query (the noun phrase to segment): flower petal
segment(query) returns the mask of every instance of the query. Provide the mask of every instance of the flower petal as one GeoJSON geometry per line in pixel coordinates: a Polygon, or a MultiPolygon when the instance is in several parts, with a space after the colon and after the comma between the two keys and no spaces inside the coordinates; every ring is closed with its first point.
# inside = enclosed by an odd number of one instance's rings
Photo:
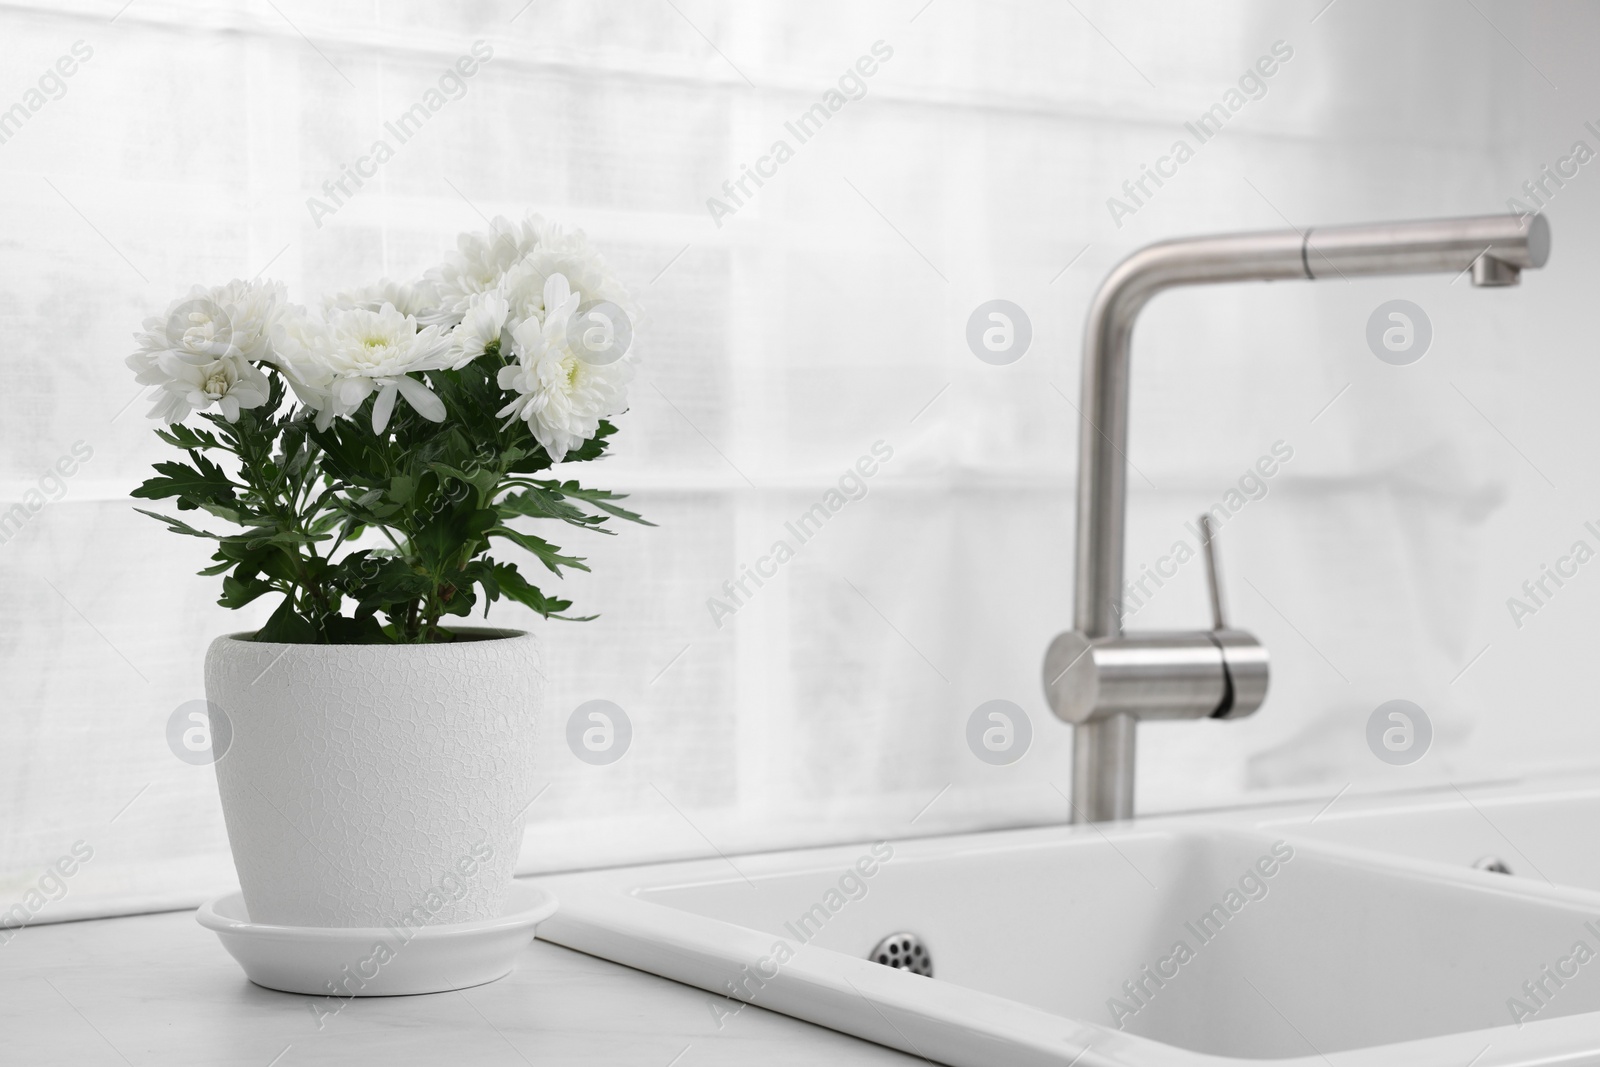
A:
{"type": "Polygon", "coordinates": [[[570,285],[565,275],[558,272],[551,275],[546,279],[543,292],[544,304],[547,315],[553,310],[565,304],[571,294],[570,285]]]}
{"type": "Polygon", "coordinates": [[[408,376],[403,376],[395,380],[400,393],[404,395],[408,403],[423,417],[434,422],[443,422],[446,416],[446,409],[443,401],[423,383],[408,376]]]}
{"type": "Polygon", "coordinates": [[[373,384],[370,379],[359,377],[350,377],[339,381],[335,387],[335,394],[339,402],[348,409],[354,409],[372,392],[373,384]]]}
{"type": "Polygon", "coordinates": [[[393,381],[387,381],[382,385],[374,403],[372,414],[372,425],[374,433],[379,434],[383,433],[391,416],[397,394],[397,390],[393,381]]]}

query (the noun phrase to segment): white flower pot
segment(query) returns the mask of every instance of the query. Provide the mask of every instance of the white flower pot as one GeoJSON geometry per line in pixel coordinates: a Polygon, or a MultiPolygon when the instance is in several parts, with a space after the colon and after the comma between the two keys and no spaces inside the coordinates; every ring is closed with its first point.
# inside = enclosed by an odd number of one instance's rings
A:
{"type": "Polygon", "coordinates": [[[293,645],[254,642],[239,634],[218,638],[209,649],[205,667],[207,700],[227,717],[232,737],[215,766],[228,834],[249,918],[255,923],[329,927],[419,926],[484,920],[500,914],[521,845],[522,814],[531,799],[534,746],[543,693],[537,639],[520,631],[460,630],[465,640],[426,645],[293,645]]]}

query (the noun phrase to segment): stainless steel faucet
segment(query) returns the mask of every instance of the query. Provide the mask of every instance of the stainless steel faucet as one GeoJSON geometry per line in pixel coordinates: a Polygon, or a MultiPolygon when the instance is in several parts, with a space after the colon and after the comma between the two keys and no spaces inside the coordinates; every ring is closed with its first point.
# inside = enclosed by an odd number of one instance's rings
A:
{"type": "Polygon", "coordinates": [[[1140,719],[1239,718],[1254,712],[1265,698],[1268,681],[1267,651],[1250,634],[1226,628],[1210,527],[1204,529],[1215,626],[1211,631],[1126,633],[1121,628],[1126,502],[1130,343],[1137,314],[1154,295],[1175,286],[1256,280],[1349,278],[1358,275],[1471,272],[1473,286],[1517,285],[1522,269],[1543,267],[1549,254],[1549,227],[1543,216],[1488,216],[1186,238],[1156,243],[1136,252],[1113,269],[1092,301],[1086,325],[1082,363],[1074,630],[1057,636],[1047,652],[1043,674],[1047,698],[1058,717],[1074,725],[1073,819],[1082,823],[1133,816],[1136,726],[1140,719]]]}

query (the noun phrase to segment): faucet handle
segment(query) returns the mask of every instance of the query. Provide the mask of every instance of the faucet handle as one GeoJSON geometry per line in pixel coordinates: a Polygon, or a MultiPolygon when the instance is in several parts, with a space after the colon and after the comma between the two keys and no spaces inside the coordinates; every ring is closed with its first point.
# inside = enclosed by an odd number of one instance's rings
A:
{"type": "Polygon", "coordinates": [[[1228,629],[1218,554],[1215,542],[1216,533],[1212,524],[1210,511],[1199,515],[1198,523],[1203,535],[1202,549],[1206,566],[1206,574],[1214,631],[1222,631],[1228,629]]]}
{"type": "Polygon", "coordinates": [[[1253,713],[1265,699],[1269,678],[1268,656],[1266,651],[1253,636],[1228,626],[1216,533],[1210,513],[1202,513],[1198,521],[1202,536],[1208,589],[1213,625],[1210,636],[1222,653],[1227,683],[1227,696],[1222,706],[1211,717],[1226,719],[1242,717],[1253,713]]]}

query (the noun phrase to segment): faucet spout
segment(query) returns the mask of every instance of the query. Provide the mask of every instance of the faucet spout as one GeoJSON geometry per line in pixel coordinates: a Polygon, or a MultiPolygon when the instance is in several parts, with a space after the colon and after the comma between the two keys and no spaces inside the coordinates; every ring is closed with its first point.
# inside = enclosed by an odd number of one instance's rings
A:
{"type": "MultiPolygon", "coordinates": [[[[1085,643],[1120,639],[1124,573],[1130,349],[1135,320],[1145,304],[1160,291],[1179,286],[1258,280],[1350,278],[1355,276],[1470,272],[1474,286],[1517,285],[1523,269],[1543,267],[1549,255],[1549,225],[1543,216],[1485,216],[1186,238],[1155,243],[1134,253],[1113,269],[1092,301],[1086,323],[1082,364],[1074,615],[1074,631],[1085,643]]],[[[1074,815],[1077,822],[1131,817],[1133,810],[1135,723],[1145,715],[1136,707],[1113,713],[1075,716],[1074,815]]],[[[1056,713],[1067,718],[1052,692],[1056,713]]]]}

